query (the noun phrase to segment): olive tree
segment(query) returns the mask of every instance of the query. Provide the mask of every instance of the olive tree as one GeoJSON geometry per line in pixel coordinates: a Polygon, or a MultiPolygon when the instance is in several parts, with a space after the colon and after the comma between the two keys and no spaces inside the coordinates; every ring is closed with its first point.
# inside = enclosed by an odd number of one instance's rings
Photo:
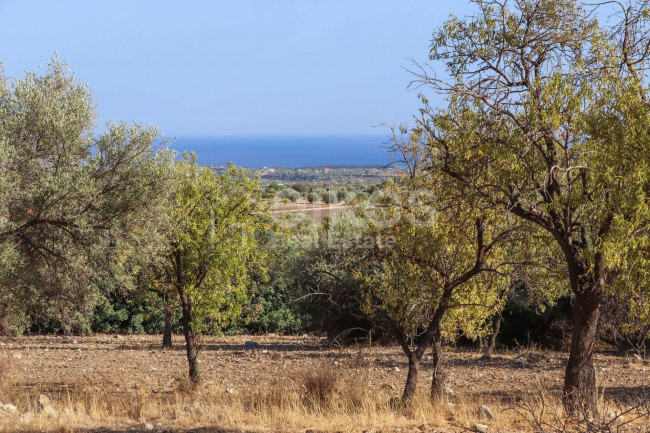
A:
{"type": "Polygon", "coordinates": [[[648,32],[648,4],[644,1],[622,5],[621,13],[613,16],[608,27],[599,23],[595,12],[571,0],[473,0],[477,13],[465,18],[452,17],[432,35],[430,57],[436,69],[423,66],[416,70],[416,83],[430,87],[448,99],[447,107],[437,109],[425,99],[415,129],[422,134],[421,149],[426,155],[425,170],[443,174],[456,183],[460,197],[481,201],[494,208],[535,224],[550,234],[563,254],[571,290],[575,298],[572,341],[564,382],[565,406],[571,410],[578,406],[595,407],[596,383],[593,359],[601,301],[608,290],[631,290],[638,285],[618,284],[621,275],[630,275],[632,266],[647,265],[649,168],[650,108],[647,102],[648,32]]]}
{"type": "Polygon", "coordinates": [[[169,154],[156,150],[157,130],[149,125],[107,124],[104,133],[95,135],[96,109],[88,87],[73,76],[64,63],[54,59],[43,73],[27,73],[25,78],[12,80],[0,75],[0,233],[0,297],[19,310],[52,316],[60,320],[66,329],[86,317],[100,296],[99,284],[110,280],[113,285],[129,285],[133,276],[126,257],[153,251],[150,227],[154,227],[166,196],[170,161],[169,154]]]}

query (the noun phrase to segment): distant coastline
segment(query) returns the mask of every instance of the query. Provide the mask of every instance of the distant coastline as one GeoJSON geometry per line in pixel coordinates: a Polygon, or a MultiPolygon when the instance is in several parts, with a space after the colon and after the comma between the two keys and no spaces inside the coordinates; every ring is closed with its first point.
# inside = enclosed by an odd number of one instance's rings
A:
{"type": "Polygon", "coordinates": [[[298,168],[339,167],[383,167],[390,163],[389,153],[386,148],[387,138],[383,136],[237,136],[231,137],[217,136],[213,137],[179,137],[172,143],[171,147],[181,153],[185,151],[194,151],[200,164],[214,166],[223,166],[231,162],[239,166],[250,168],[275,167],[298,168]]]}

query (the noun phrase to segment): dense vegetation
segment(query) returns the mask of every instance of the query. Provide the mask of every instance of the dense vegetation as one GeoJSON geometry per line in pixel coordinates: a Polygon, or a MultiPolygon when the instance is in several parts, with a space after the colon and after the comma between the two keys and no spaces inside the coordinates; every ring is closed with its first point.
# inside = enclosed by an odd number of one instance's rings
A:
{"type": "Polygon", "coordinates": [[[432,107],[424,94],[416,123],[393,130],[393,153],[401,175],[375,182],[275,182],[262,186],[256,176],[232,165],[219,171],[199,166],[191,154],[179,158],[159,143],[156,128],[137,124],[109,124],[96,136],[95,104],[86,85],[78,81],[61,61],[53,60],[46,71],[12,81],[0,76],[0,332],[17,335],[27,332],[164,332],[163,346],[171,346],[171,331],[184,332],[191,381],[201,379],[198,361],[201,333],[321,331],[333,339],[376,338],[399,344],[410,364],[403,400],[414,397],[423,355],[433,352],[432,398],[439,398],[445,383],[440,361],[442,344],[473,341],[486,346],[485,356],[492,355],[499,330],[508,344],[536,341],[545,345],[570,346],[564,389],[566,408],[594,408],[596,395],[593,355],[599,339],[621,350],[643,349],[648,331],[647,285],[650,208],[648,60],[647,8],[625,7],[616,26],[602,26],[588,9],[566,0],[522,0],[512,3],[476,0],[476,15],[465,19],[452,18],[433,34],[430,59],[446,72],[447,82],[424,66],[418,69],[415,82],[446,96],[446,107],[432,107]],[[291,202],[347,206],[348,212],[326,217],[320,225],[294,212],[271,218],[269,205],[291,202]],[[570,330],[571,340],[564,339],[558,329],[570,330]]]}

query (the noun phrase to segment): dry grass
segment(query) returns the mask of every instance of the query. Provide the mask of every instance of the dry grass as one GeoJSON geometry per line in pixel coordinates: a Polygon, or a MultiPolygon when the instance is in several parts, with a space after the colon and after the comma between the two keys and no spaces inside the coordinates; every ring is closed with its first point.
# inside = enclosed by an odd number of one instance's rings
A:
{"type": "MultiPolygon", "coordinates": [[[[319,351],[314,359],[307,358],[314,352],[300,351],[298,346],[285,347],[283,362],[290,364],[289,375],[270,374],[271,366],[261,353],[238,352],[239,341],[225,349],[234,351],[237,361],[253,377],[231,389],[223,385],[222,375],[229,384],[241,372],[232,365],[224,366],[218,374],[207,370],[208,352],[201,353],[207,381],[195,387],[182,377],[184,370],[178,371],[164,385],[152,386],[160,377],[168,378],[159,369],[177,355],[182,356],[182,348],[177,348],[179,353],[157,351],[134,337],[125,341],[101,340],[97,348],[111,344],[113,352],[89,353],[75,365],[73,356],[80,348],[55,345],[56,340],[30,340],[24,343],[20,361],[12,357],[18,350],[0,351],[0,372],[7,379],[0,382],[0,401],[18,406],[19,414],[0,416],[0,431],[94,431],[104,428],[120,431],[143,428],[145,421],[160,431],[184,431],[188,429],[207,427],[236,431],[304,431],[359,432],[373,429],[386,432],[449,432],[470,431],[477,422],[489,425],[491,432],[575,432],[650,431],[639,416],[649,412],[636,401],[616,398],[614,393],[601,399],[601,419],[567,420],[562,412],[557,389],[540,384],[519,388],[511,382],[491,381],[490,368],[502,370],[507,377],[529,377],[530,369],[510,367],[511,362],[466,365],[468,354],[449,354],[454,391],[446,401],[432,405],[426,396],[427,378],[423,371],[420,388],[421,394],[407,407],[397,404],[404,371],[394,371],[394,362],[401,361],[398,351],[363,348],[319,351]],[[54,412],[38,411],[36,400],[41,393],[53,401],[54,412]],[[494,392],[471,389],[477,384],[473,378],[487,383],[494,392]],[[482,418],[479,407],[487,404],[494,414],[493,418],[482,418]],[[118,370],[111,361],[110,355],[123,357],[118,370]],[[135,376],[147,367],[158,376],[135,376]],[[77,374],[82,364],[93,371],[85,376],[77,374]],[[60,359],[61,363],[45,375],[44,370],[60,359]],[[623,419],[610,419],[610,413],[623,414],[623,419]],[[138,355],[147,354],[139,363],[138,355]],[[389,382],[396,376],[395,386],[389,382]]],[[[558,372],[552,370],[546,383],[553,383],[558,372]]],[[[630,374],[642,373],[644,363],[640,363],[630,374]]],[[[624,360],[620,360],[620,369],[629,369],[624,360]]],[[[79,346],[91,344],[82,340],[79,346]]],[[[608,365],[617,366],[612,359],[608,365]]]]}
{"type": "Polygon", "coordinates": [[[306,429],[333,431],[356,429],[364,430],[379,426],[386,428],[403,428],[435,421],[437,425],[443,420],[432,415],[439,411],[424,405],[414,405],[408,409],[391,408],[391,395],[371,395],[359,380],[336,377],[334,370],[322,374],[317,373],[309,374],[288,384],[265,388],[258,388],[239,393],[229,394],[206,385],[191,386],[186,380],[178,380],[174,390],[166,393],[136,392],[113,392],[104,384],[83,383],[71,384],[58,390],[34,388],[30,390],[17,388],[5,388],[0,391],[2,398],[15,404],[23,414],[0,419],[0,424],[6,431],[77,430],[96,429],[100,427],[126,428],[150,423],[161,429],[183,429],[196,427],[215,426],[225,429],[255,431],[271,429],[277,431],[300,431],[306,429]],[[40,393],[46,393],[52,400],[56,412],[50,414],[39,411],[35,402],[40,393]]]}
{"type": "Polygon", "coordinates": [[[71,384],[58,390],[34,388],[30,390],[14,388],[0,389],[0,395],[17,405],[24,414],[0,419],[0,431],[83,431],[101,428],[124,429],[143,426],[146,421],[159,430],[182,430],[207,426],[217,426],[221,429],[240,431],[362,431],[376,429],[387,431],[442,431],[454,432],[472,428],[476,422],[488,424],[492,431],[579,432],[649,431],[646,407],[623,408],[603,403],[602,413],[623,413],[624,419],[615,419],[605,416],[588,424],[583,417],[577,422],[564,417],[559,399],[546,393],[531,394],[516,404],[496,401],[489,402],[495,417],[491,419],[482,418],[478,409],[485,401],[466,396],[453,396],[450,402],[433,405],[422,393],[407,407],[395,403],[395,399],[390,392],[376,394],[370,393],[362,378],[340,377],[334,369],[313,371],[288,384],[265,388],[257,388],[244,393],[228,394],[205,385],[193,386],[184,380],[178,380],[174,390],[167,393],[135,392],[114,392],[102,384],[87,383],[71,384]],[[43,413],[37,409],[36,397],[45,391],[52,399],[56,413],[43,413]]]}

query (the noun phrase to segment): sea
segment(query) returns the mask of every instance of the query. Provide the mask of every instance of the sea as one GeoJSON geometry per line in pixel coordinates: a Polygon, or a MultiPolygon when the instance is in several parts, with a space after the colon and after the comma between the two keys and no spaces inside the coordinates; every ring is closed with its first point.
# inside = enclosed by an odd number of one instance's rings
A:
{"type": "Polygon", "coordinates": [[[201,165],[224,166],[231,162],[238,166],[250,168],[275,167],[293,168],[323,166],[385,166],[391,161],[386,147],[388,140],[386,136],[241,136],[221,137],[179,137],[173,141],[171,147],[178,152],[194,151],[201,165]]]}

